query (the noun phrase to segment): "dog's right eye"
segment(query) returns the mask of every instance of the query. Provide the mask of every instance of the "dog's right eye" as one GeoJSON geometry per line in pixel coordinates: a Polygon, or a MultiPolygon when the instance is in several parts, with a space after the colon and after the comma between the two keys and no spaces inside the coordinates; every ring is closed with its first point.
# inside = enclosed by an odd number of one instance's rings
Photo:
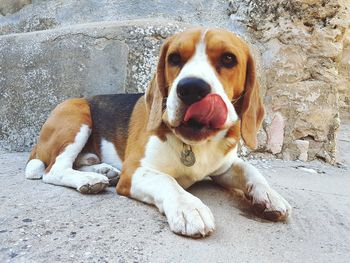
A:
{"type": "Polygon", "coordinates": [[[176,66],[181,66],[182,62],[180,54],[176,53],[173,53],[168,56],[168,61],[171,65],[176,66]]]}
{"type": "Polygon", "coordinates": [[[222,56],[220,58],[220,62],[223,67],[228,68],[233,68],[237,63],[237,59],[235,55],[231,53],[227,53],[229,52],[222,54],[222,56]]]}

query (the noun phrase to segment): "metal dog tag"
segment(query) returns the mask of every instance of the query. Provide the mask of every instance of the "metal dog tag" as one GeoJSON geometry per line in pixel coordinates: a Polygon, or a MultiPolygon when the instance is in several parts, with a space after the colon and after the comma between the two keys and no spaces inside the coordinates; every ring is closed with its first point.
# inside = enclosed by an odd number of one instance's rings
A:
{"type": "Polygon", "coordinates": [[[189,145],[183,144],[183,148],[182,150],[180,159],[183,164],[188,167],[193,166],[195,164],[196,160],[194,152],[192,151],[192,147],[189,145]]]}

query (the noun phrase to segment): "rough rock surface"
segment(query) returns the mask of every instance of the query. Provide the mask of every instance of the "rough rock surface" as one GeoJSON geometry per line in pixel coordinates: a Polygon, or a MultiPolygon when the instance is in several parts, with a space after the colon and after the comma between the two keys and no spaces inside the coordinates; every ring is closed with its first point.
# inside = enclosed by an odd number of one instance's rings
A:
{"type": "Polygon", "coordinates": [[[159,46],[164,39],[180,29],[179,24],[173,24],[166,22],[144,20],[139,22],[134,21],[133,25],[119,22],[109,22],[76,26],[57,30],[51,30],[21,34],[6,35],[0,38],[0,61],[5,61],[0,66],[0,147],[7,150],[23,151],[30,149],[35,142],[40,128],[50,112],[57,104],[70,97],[88,97],[92,95],[131,92],[142,92],[146,87],[157,61],[159,46]]]}
{"type": "MultiPolygon", "coordinates": [[[[131,24],[133,20],[156,18],[181,22],[227,27],[230,23],[227,14],[228,3],[227,0],[189,0],[147,0],[143,1],[127,0],[86,0],[82,1],[70,0],[32,0],[32,4],[26,6],[18,12],[10,16],[4,17],[0,17],[0,34],[21,33],[56,28],[60,27],[93,22],[108,21],[117,21],[128,20],[131,24]]],[[[8,2],[14,0],[4,0],[8,2]]]]}
{"type": "Polygon", "coordinates": [[[277,112],[272,116],[272,120],[270,124],[266,129],[267,135],[267,143],[266,147],[272,154],[276,154],[281,152],[283,144],[284,130],[285,126],[285,122],[282,115],[278,112],[277,112]]]}
{"type": "MultiPolygon", "coordinates": [[[[259,76],[267,108],[267,114],[263,128],[259,134],[259,152],[271,151],[270,146],[266,147],[268,139],[267,133],[276,114],[280,114],[285,121],[284,133],[279,138],[283,148],[272,151],[279,157],[286,159],[299,159],[298,140],[309,141],[307,159],[321,158],[329,162],[335,163],[336,149],[335,139],[341,116],[346,116],[350,109],[350,39],[349,35],[350,13],[350,0],[302,0],[252,1],[248,0],[236,1],[212,0],[208,1],[194,0],[156,1],[152,0],[132,2],[126,0],[78,1],[32,0],[30,4],[15,7],[16,3],[31,1],[13,1],[14,9],[5,16],[0,17],[0,36],[0,44],[6,44],[9,38],[21,40],[31,38],[19,35],[5,36],[8,34],[30,32],[46,29],[58,30],[30,36],[39,38],[31,40],[48,52],[51,47],[54,54],[59,54],[60,50],[59,42],[66,46],[71,41],[70,49],[79,56],[88,54],[86,58],[79,58],[86,61],[86,65],[92,65],[99,59],[94,56],[105,57],[117,48],[113,43],[118,43],[128,50],[127,63],[122,60],[112,67],[113,59],[107,60],[108,72],[117,73],[118,77],[108,76],[105,82],[124,79],[122,67],[127,70],[124,85],[116,88],[115,92],[124,90],[128,92],[143,91],[147,84],[156,64],[158,49],[164,38],[170,34],[186,27],[182,23],[225,27],[240,34],[251,43],[258,65],[259,76]],[[95,32],[89,31],[92,26],[84,23],[125,20],[123,30],[117,30],[117,35],[103,28],[111,22],[94,23],[95,32]],[[57,46],[47,47],[39,40],[50,34],[57,36],[57,46]],[[152,23],[134,21],[140,18],[154,18],[152,23]],[[166,23],[175,20],[170,27],[166,23]],[[82,32],[89,32],[85,37],[82,32]],[[81,42],[82,48],[76,43],[81,42]]],[[[11,98],[4,95],[4,78],[15,80],[6,82],[7,89],[22,91],[24,86],[32,90],[34,85],[30,85],[20,80],[32,78],[32,84],[38,85],[43,77],[42,71],[50,72],[58,67],[42,63],[24,66],[20,63],[31,51],[29,45],[25,51],[19,49],[23,43],[18,45],[18,57],[25,57],[19,61],[19,69],[15,70],[19,75],[4,73],[3,64],[0,74],[0,100],[8,103],[11,98]]],[[[0,147],[7,150],[28,150],[44,118],[40,117],[39,121],[20,128],[24,131],[17,133],[18,127],[11,125],[5,129],[0,127],[0,147]]],[[[94,84],[88,80],[101,81],[98,73],[85,80],[90,85],[72,89],[80,92],[57,93],[57,82],[47,94],[57,95],[57,102],[69,96],[91,94],[87,91],[94,84]]],[[[54,103],[45,102],[49,107],[38,109],[32,106],[29,114],[46,115],[54,103]]],[[[9,49],[8,45],[0,51],[10,62],[9,55],[17,51],[15,46],[9,49]]],[[[8,109],[0,111],[1,120],[12,118],[8,109]]],[[[83,84],[86,75],[78,73],[76,86],[83,84]]],[[[64,82],[61,87],[67,87],[68,82],[64,82]]],[[[74,67],[67,65],[67,70],[74,67]]],[[[8,5],[9,1],[1,1],[8,5]]],[[[47,87],[47,81],[42,85],[47,87]]]]}
{"type": "Polygon", "coordinates": [[[262,67],[261,72],[265,79],[265,105],[267,105],[267,115],[264,126],[266,131],[273,122],[271,120],[276,113],[280,113],[286,121],[281,157],[288,159],[298,158],[299,153],[294,146],[297,140],[304,140],[309,141],[308,160],[320,158],[333,163],[336,155],[335,134],[340,124],[338,90],[342,90],[341,105],[344,109],[348,109],[348,102],[350,89],[348,67],[350,60],[348,53],[348,39],[346,35],[350,22],[350,1],[329,0],[331,1],[304,0],[292,1],[278,0],[276,1],[230,1],[231,18],[235,23],[247,25],[247,31],[253,41],[262,53],[262,67]]]}
{"type": "Polygon", "coordinates": [[[310,144],[309,141],[305,140],[295,140],[295,144],[299,152],[299,156],[297,158],[302,161],[307,161],[308,156],[309,144],[310,144]]]}
{"type": "Polygon", "coordinates": [[[346,115],[344,117],[348,118],[350,114],[350,29],[348,29],[344,37],[342,54],[337,58],[337,62],[339,63],[339,72],[342,79],[338,89],[339,90],[340,102],[340,106],[342,110],[342,115],[346,115]]]}
{"type": "Polygon", "coordinates": [[[5,16],[9,14],[12,14],[17,12],[21,9],[26,5],[30,4],[33,1],[31,0],[1,0],[0,3],[0,14],[5,16]]]}

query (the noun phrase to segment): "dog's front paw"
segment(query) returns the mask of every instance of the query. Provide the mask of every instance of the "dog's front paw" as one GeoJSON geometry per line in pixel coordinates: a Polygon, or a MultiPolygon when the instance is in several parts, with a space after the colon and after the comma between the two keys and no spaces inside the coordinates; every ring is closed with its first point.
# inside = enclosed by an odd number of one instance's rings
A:
{"type": "Polygon", "coordinates": [[[282,221],[286,220],[291,213],[291,207],[289,203],[278,193],[270,187],[262,184],[257,184],[249,186],[247,198],[251,200],[254,210],[264,218],[273,221],[282,221]]]}
{"type": "Polygon", "coordinates": [[[164,205],[164,211],[168,220],[169,225],[171,230],[176,233],[179,234],[192,237],[203,237],[208,235],[214,231],[215,227],[214,218],[209,208],[205,205],[197,197],[190,195],[181,195],[174,200],[168,200],[164,205]]]}
{"type": "Polygon", "coordinates": [[[119,170],[110,165],[105,163],[101,163],[93,166],[93,171],[97,173],[102,174],[109,178],[113,178],[114,177],[119,176],[120,172],[119,170]]]}

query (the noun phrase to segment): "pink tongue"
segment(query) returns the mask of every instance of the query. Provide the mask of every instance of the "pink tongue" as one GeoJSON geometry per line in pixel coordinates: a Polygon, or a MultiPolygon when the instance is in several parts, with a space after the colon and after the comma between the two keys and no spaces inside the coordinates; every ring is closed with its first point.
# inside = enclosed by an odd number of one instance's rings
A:
{"type": "Polygon", "coordinates": [[[209,94],[201,100],[191,105],[187,110],[184,119],[185,124],[190,120],[194,120],[199,123],[214,128],[221,128],[224,124],[227,118],[227,108],[225,103],[219,95],[215,94],[209,94]]]}

